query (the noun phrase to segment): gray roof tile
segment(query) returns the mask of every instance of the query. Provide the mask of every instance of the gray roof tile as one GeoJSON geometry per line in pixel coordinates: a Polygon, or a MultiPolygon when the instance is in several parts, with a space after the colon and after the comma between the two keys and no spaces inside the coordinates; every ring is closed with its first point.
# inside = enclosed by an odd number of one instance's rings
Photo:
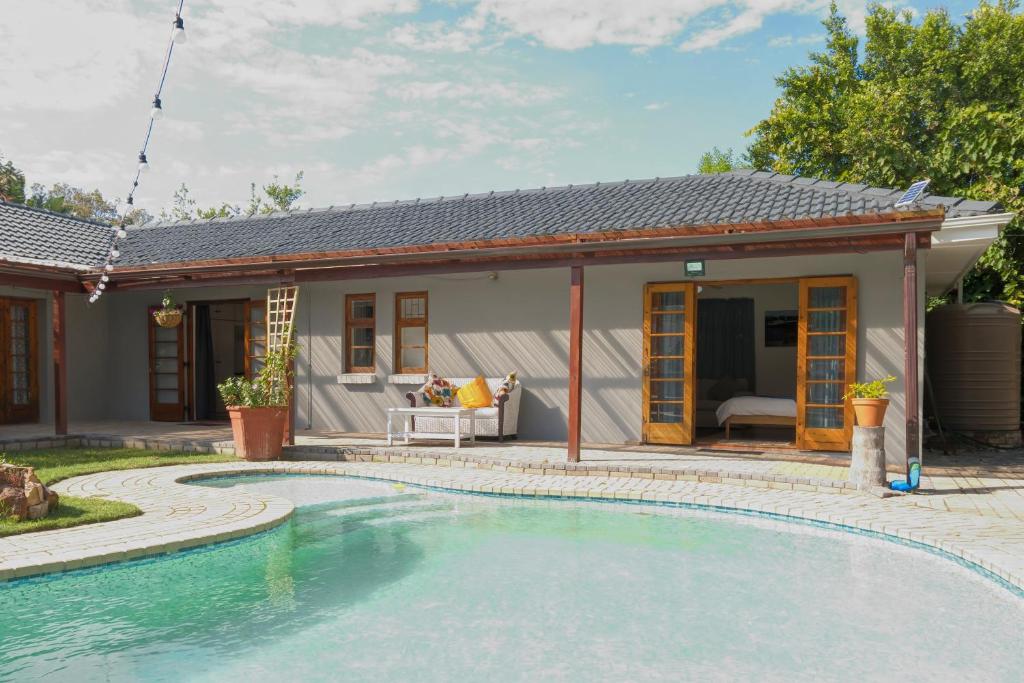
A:
{"type": "MultiPolygon", "coordinates": [[[[118,266],[395,247],[565,234],[827,217],[892,211],[900,190],[742,170],[727,173],[483,193],[280,212],[263,216],[193,221],[160,222],[130,229],[118,266]]],[[[114,231],[109,226],[0,202],[0,257],[36,262],[101,267],[114,231]]],[[[945,205],[949,217],[1000,211],[997,203],[925,195],[916,208],[945,205]]]]}
{"type": "Polygon", "coordinates": [[[116,230],[108,225],[48,211],[0,201],[0,260],[77,269],[90,269],[103,265],[116,230]]]}

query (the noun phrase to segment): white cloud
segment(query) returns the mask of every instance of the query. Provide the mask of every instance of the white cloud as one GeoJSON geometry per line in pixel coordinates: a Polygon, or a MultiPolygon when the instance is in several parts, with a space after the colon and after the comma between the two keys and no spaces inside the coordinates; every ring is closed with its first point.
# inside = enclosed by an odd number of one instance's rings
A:
{"type": "Polygon", "coordinates": [[[796,45],[810,45],[824,42],[825,38],[825,34],[811,34],[797,37],[787,34],[788,35],[777,36],[770,39],[767,43],[769,47],[777,48],[788,47],[796,45]]]}
{"type": "Polygon", "coordinates": [[[494,103],[515,106],[529,106],[549,102],[561,96],[561,91],[551,87],[526,84],[515,82],[472,82],[456,83],[449,81],[432,81],[430,82],[408,82],[397,85],[390,89],[389,94],[402,101],[420,101],[461,100],[464,105],[478,108],[487,103],[494,103]]]}
{"type": "Polygon", "coordinates": [[[479,44],[483,40],[479,30],[464,27],[448,28],[445,22],[438,21],[427,23],[407,23],[392,29],[387,36],[392,43],[414,50],[442,52],[466,52],[479,44]]]}
{"type": "Polygon", "coordinates": [[[661,110],[669,106],[667,102],[652,102],[645,105],[643,109],[650,111],[656,111],[661,110]]]}

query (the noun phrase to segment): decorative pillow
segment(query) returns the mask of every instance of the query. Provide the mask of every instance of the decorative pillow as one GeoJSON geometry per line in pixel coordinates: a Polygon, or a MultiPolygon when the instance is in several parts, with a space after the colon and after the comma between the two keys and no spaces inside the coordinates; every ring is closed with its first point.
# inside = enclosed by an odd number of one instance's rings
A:
{"type": "Polygon", "coordinates": [[[492,406],[498,407],[500,402],[501,397],[507,395],[519,385],[517,378],[517,372],[513,371],[507,375],[505,379],[499,384],[497,389],[494,394],[492,406]]]}
{"type": "Polygon", "coordinates": [[[469,408],[485,408],[491,406],[492,402],[492,396],[485,380],[482,376],[477,376],[473,381],[460,387],[456,393],[458,399],[462,407],[469,408]]]}
{"type": "Polygon", "coordinates": [[[439,377],[432,372],[428,377],[427,381],[419,390],[425,405],[437,407],[452,407],[455,399],[456,387],[449,381],[439,377]]]}

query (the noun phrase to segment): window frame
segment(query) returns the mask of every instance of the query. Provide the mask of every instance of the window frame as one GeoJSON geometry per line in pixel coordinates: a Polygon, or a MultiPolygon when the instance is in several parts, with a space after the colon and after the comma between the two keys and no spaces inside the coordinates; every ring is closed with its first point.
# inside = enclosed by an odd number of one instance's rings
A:
{"type": "Polygon", "coordinates": [[[395,374],[427,374],[429,366],[429,305],[428,294],[425,290],[415,292],[400,292],[395,294],[395,307],[394,312],[395,324],[394,349],[394,362],[395,374]],[[408,299],[423,299],[423,318],[407,319],[402,317],[402,302],[408,299]],[[422,348],[424,365],[420,367],[403,367],[402,362],[402,351],[407,348],[422,348]],[[423,327],[423,346],[416,345],[402,346],[402,331],[407,328],[416,328],[423,327]]]}
{"type": "Polygon", "coordinates": [[[344,339],[343,349],[344,357],[344,373],[349,374],[372,374],[376,372],[376,326],[377,310],[375,293],[345,294],[344,339]],[[369,318],[353,318],[352,313],[352,304],[357,301],[370,301],[373,307],[373,316],[369,318]],[[355,346],[352,342],[352,330],[366,328],[371,329],[372,339],[370,346],[355,346]],[[371,361],[370,366],[357,366],[352,363],[352,350],[369,348],[371,361]]]}

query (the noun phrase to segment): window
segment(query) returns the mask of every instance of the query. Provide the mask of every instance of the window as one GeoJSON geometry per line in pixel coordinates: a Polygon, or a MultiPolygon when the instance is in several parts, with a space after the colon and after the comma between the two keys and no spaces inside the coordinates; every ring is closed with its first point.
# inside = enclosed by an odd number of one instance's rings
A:
{"type": "Polygon", "coordinates": [[[375,294],[346,294],[345,301],[345,373],[375,373],[375,294]]]}
{"type": "Polygon", "coordinates": [[[251,378],[255,377],[263,366],[266,353],[267,336],[266,315],[266,300],[252,300],[245,303],[245,371],[246,377],[251,378]]]}
{"type": "Polygon", "coordinates": [[[428,345],[427,340],[428,308],[426,291],[413,293],[397,293],[395,303],[395,370],[396,374],[411,374],[427,372],[428,362],[428,345]]]}

